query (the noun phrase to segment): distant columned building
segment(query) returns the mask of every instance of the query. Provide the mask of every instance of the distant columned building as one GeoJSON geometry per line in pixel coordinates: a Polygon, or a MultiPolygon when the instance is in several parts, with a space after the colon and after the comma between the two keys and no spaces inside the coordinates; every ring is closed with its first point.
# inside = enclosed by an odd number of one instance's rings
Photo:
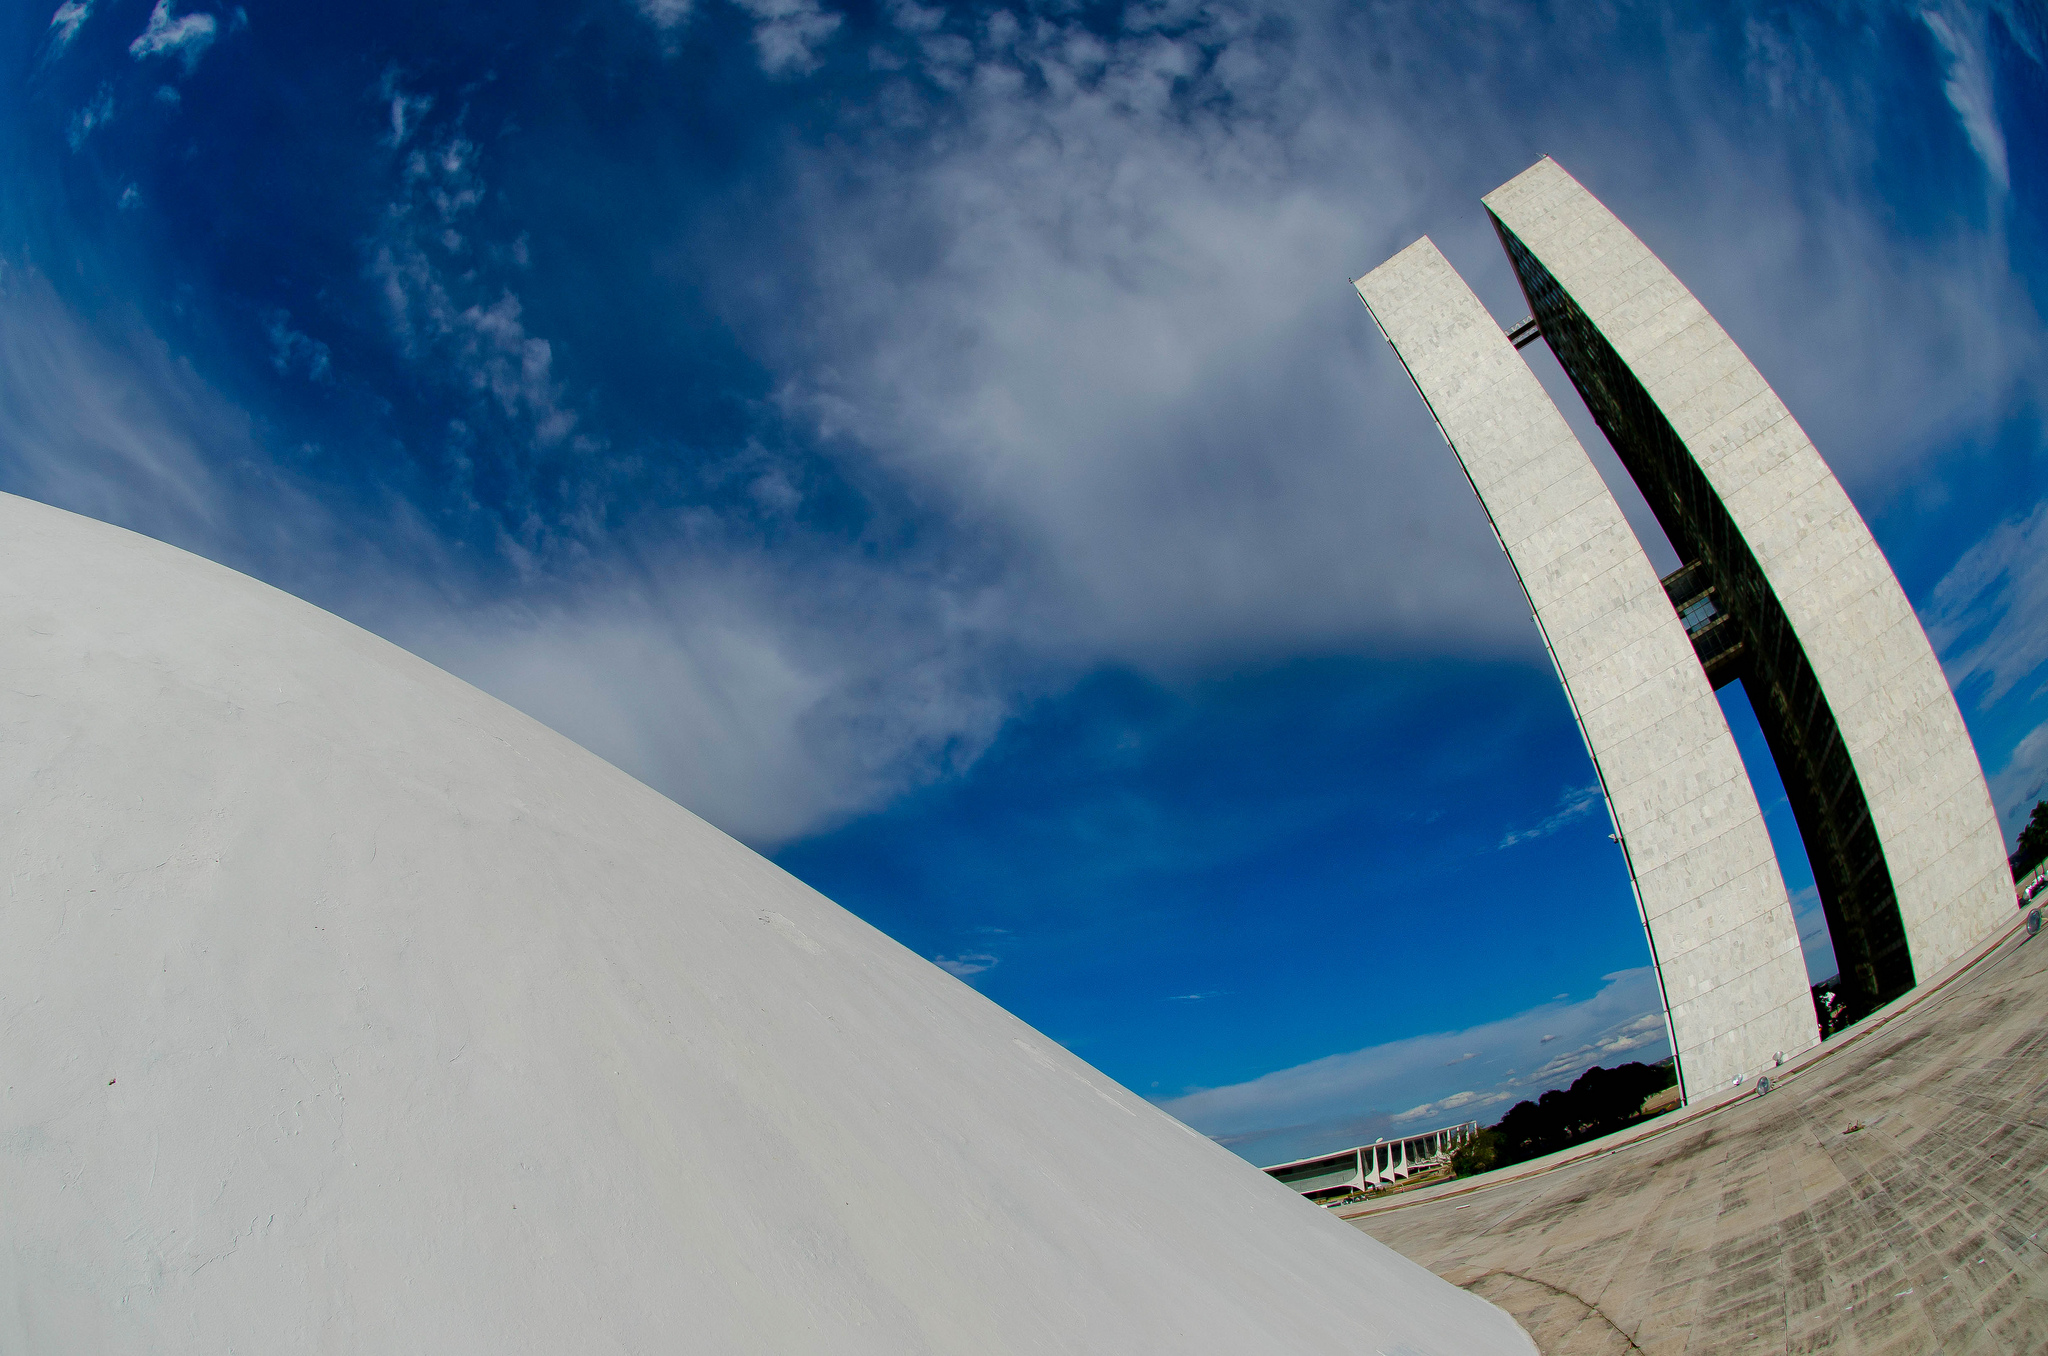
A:
{"type": "Polygon", "coordinates": [[[1970,737],[1923,628],[1855,506],[1783,402],[1706,309],[1623,223],[1548,157],[1483,199],[1532,312],[1504,331],[1427,237],[1356,281],[1356,289],[1409,372],[1472,483],[1520,580],[1596,766],[1645,923],[1687,1099],[1743,1081],[1820,1039],[1789,901],[1760,808],[1714,690],[1741,678],[1778,766],[1805,845],[1841,969],[1841,996],[1858,1017],[1964,956],[2012,912],[2002,837],[1970,737]],[[1683,564],[1661,579],[1592,462],[1517,350],[1545,339],[1646,500],[1683,564]]]}

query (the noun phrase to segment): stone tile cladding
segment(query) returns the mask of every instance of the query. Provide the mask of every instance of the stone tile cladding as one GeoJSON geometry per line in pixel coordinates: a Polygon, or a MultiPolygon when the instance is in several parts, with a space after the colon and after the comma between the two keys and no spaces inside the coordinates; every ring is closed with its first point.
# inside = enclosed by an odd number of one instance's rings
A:
{"type": "Polygon", "coordinates": [[[1863,1013],[1912,988],[1916,978],[1888,866],[1855,766],[1803,646],[1745,536],[1649,392],[1592,321],[1518,237],[1496,219],[1497,231],[1547,346],[1559,361],[1683,560],[1700,572],[1689,584],[1706,586],[1737,648],[1736,667],[1769,744],[1806,849],[1840,970],[1841,991],[1852,1012],[1863,1013]]]}
{"type": "Polygon", "coordinates": [[[2006,921],[2013,907],[2004,844],[1977,756],[1943,672],[1907,598],[1853,503],[1782,401],[1703,306],[1622,222],[1548,157],[1485,197],[1485,204],[1551,272],[1629,366],[1677,432],[1742,532],[1804,646],[1853,761],[1886,857],[1915,971],[1923,977],[1941,969],[2006,921]]]}
{"type": "Polygon", "coordinates": [[[1790,906],[1751,784],[1715,695],[1647,556],[1584,449],[1498,324],[1426,237],[1356,282],[1358,292],[1405,364],[1476,490],[1522,584],[1596,764],[1626,853],[1659,971],[1682,1069],[1692,1096],[1724,1086],[1817,1043],[1818,1034],[1790,906]]]}

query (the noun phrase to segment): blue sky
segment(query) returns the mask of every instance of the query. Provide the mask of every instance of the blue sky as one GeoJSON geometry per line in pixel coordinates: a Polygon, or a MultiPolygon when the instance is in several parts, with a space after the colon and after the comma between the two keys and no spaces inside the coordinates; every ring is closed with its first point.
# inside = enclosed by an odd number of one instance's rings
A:
{"type": "MultiPolygon", "coordinates": [[[[1262,1162],[1500,1109],[1593,1063],[1665,1054],[1642,935],[1586,757],[1511,577],[1457,468],[1346,282],[1426,231],[1505,321],[1524,309],[1476,199],[1549,152],[1641,233],[1743,344],[1832,461],[1891,559],[1949,668],[2010,832],[2048,780],[2048,142],[2048,22],[2041,4],[1164,4],[935,7],[798,0],[649,0],[327,7],[72,0],[8,16],[0,39],[0,488],[127,525],[251,572],[388,636],[547,721],[762,851],[1147,1096],[1262,1162]]],[[[1797,840],[1768,776],[1759,791],[1786,844],[1797,840]]]]}

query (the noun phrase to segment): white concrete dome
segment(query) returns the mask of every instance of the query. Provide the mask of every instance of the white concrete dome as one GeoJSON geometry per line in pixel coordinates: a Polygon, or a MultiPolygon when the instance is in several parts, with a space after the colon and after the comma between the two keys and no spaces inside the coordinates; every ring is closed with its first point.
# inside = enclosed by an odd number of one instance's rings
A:
{"type": "Polygon", "coordinates": [[[0,808],[6,876],[0,911],[0,1350],[31,1352],[1104,1352],[1352,1352],[1444,1356],[1535,1351],[1511,1319],[1295,1196],[748,850],[561,736],[404,651],[265,585],[145,537],[0,495],[0,808]]]}

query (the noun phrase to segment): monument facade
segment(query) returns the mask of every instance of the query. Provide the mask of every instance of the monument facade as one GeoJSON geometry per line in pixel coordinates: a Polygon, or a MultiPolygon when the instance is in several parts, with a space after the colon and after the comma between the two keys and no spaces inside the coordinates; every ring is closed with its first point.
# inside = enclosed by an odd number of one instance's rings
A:
{"type": "Polygon", "coordinates": [[[1548,157],[1483,199],[1532,314],[1504,332],[1426,238],[1356,282],[1358,292],[1403,361],[1472,482],[1521,581],[1599,773],[1650,939],[1687,1099],[1752,1076],[1820,1038],[1781,874],[1714,689],[1742,680],[1787,790],[1816,879],[1852,1017],[1892,999],[1986,941],[2010,906],[2002,837],[1969,735],[1924,631],[1861,517],[1783,402],[1700,303],[1627,227],[1548,157]],[[1683,561],[1661,581],[1590,460],[1515,349],[1539,336],[1548,343],[1683,561]]]}

